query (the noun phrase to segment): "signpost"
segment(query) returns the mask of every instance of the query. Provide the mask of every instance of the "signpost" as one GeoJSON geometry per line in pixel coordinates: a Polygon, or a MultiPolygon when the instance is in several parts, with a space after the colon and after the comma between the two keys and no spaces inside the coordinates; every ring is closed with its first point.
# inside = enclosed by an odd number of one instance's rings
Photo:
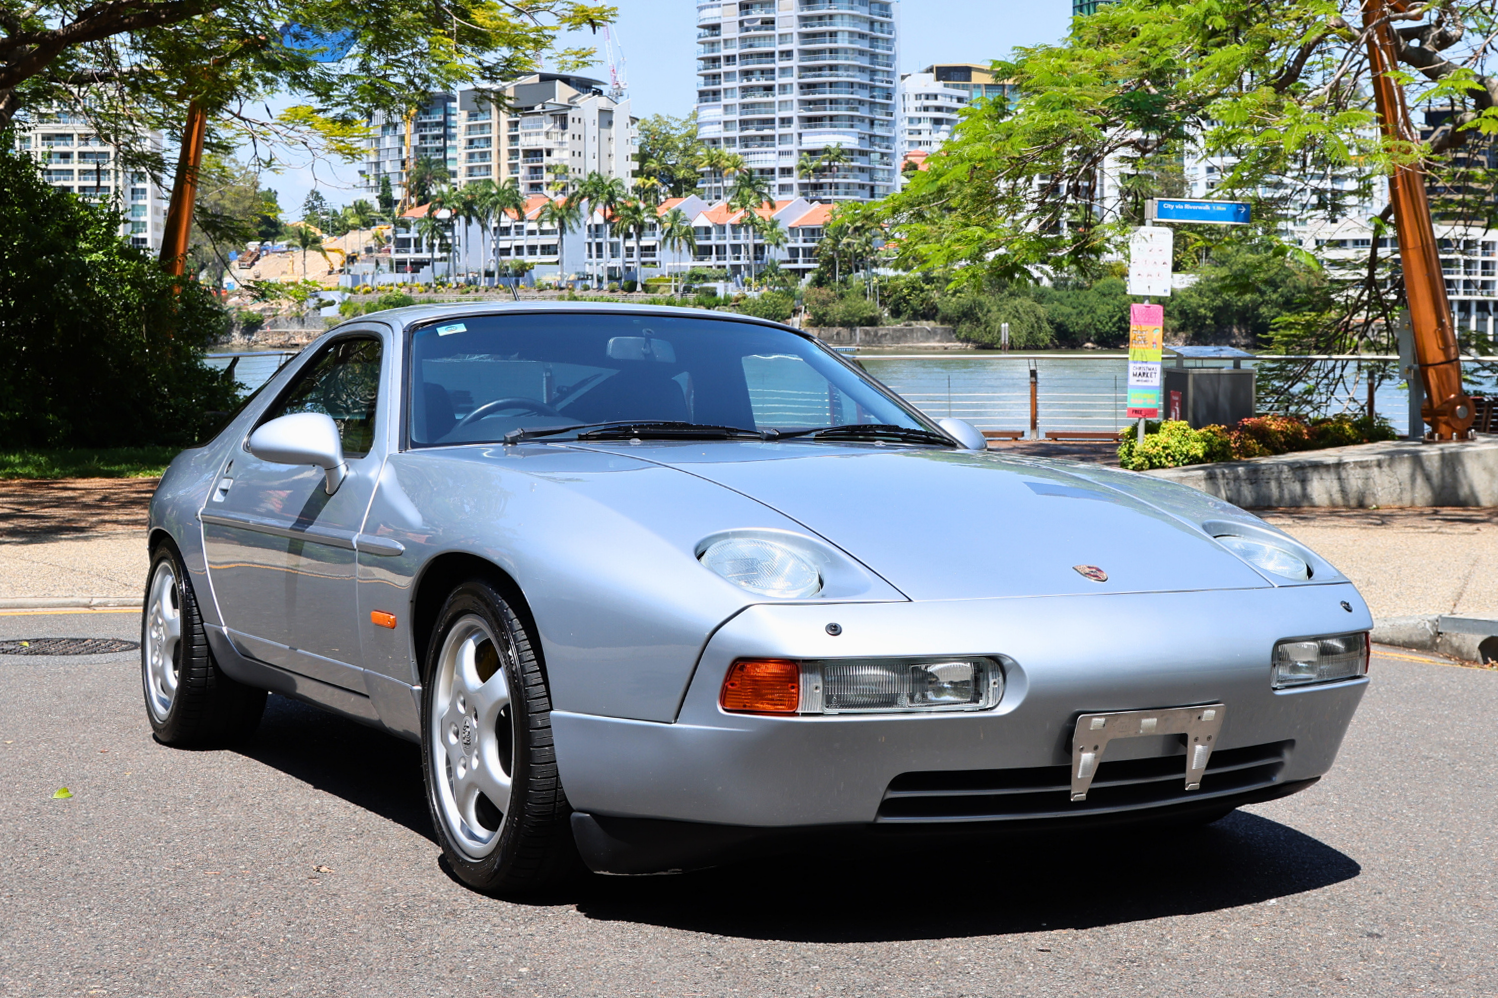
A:
{"type": "Polygon", "coordinates": [[[1146,220],[1151,221],[1238,225],[1250,223],[1250,203],[1199,199],[1149,199],[1146,205],[1146,220]]]}

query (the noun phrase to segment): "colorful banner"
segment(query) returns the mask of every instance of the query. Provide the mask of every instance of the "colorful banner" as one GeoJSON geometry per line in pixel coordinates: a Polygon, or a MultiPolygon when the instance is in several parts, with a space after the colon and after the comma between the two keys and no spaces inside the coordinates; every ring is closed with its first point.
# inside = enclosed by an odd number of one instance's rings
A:
{"type": "Polygon", "coordinates": [[[1160,417],[1163,335],[1163,306],[1151,304],[1132,304],[1128,362],[1127,403],[1127,417],[1131,419],[1143,418],[1154,419],[1160,417]]]}

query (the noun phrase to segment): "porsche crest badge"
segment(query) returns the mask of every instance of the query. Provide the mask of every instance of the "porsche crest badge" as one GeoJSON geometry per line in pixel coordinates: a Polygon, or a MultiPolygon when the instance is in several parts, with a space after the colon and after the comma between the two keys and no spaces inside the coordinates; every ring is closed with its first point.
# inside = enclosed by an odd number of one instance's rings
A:
{"type": "Polygon", "coordinates": [[[1095,582],[1102,583],[1108,581],[1108,575],[1101,567],[1090,565],[1077,565],[1072,568],[1084,577],[1095,582]]]}

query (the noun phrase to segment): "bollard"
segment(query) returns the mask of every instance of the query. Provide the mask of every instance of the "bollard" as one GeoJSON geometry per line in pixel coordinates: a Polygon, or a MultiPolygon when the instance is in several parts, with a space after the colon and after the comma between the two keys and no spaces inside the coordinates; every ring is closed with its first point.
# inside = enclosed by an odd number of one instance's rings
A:
{"type": "Polygon", "coordinates": [[[1029,370],[1030,388],[1030,438],[1036,440],[1040,439],[1038,428],[1038,372],[1033,359],[1029,370]]]}

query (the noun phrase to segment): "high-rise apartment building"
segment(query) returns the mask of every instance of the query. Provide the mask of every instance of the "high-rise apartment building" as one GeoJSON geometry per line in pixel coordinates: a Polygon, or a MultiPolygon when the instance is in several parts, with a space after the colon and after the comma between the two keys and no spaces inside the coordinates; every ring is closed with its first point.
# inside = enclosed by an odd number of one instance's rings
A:
{"type": "Polygon", "coordinates": [[[1072,10],[1073,16],[1080,16],[1089,15],[1095,13],[1098,8],[1112,2],[1112,0],[1072,0],[1072,10]]]}
{"type": "Polygon", "coordinates": [[[901,75],[898,98],[897,146],[902,169],[912,153],[928,155],[944,143],[959,120],[959,110],[978,98],[1009,98],[1017,88],[1012,84],[995,80],[989,67],[976,64],[934,64],[918,72],[901,75]]]}
{"type": "Polygon", "coordinates": [[[738,0],[726,3],[697,0],[698,48],[698,135],[705,144],[738,154],[755,173],[768,181],[773,197],[825,200],[878,199],[894,191],[897,162],[895,114],[898,6],[889,0],[738,0]],[[803,153],[817,159],[834,147],[841,147],[844,160],[809,173],[797,173],[803,153]]]}
{"type": "MultiPolygon", "coordinates": [[[[631,117],[629,100],[609,97],[600,81],[576,75],[543,73],[530,75],[504,88],[510,105],[502,109],[491,106],[478,90],[466,89],[454,94],[436,94],[412,120],[411,156],[414,163],[424,156],[445,166],[452,185],[462,185],[486,178],[500,184],[514,177],[525,195],[550,193],[595,171],[630,182],[637,152],[637,121],[631,117]]],[[[377,114],[372,118],[368,157],[361,172],[366,189],[378,193],[382,177],[388,177],[395,197],[400,200],[405,179],[406,123],[377,114]]]]}
{"type": "MultiPolygon", "coordinates": [[[[156,185],[145,171],[132,168],[122,160],[123,149],[98,137],[82,117],[65,112],[36,114],[31,121],[16,124],[15,139],[17,150],[31,154],[36,160],[48,184],[92,200],[103,200],[117,197],[126,217],[119,234],[134,246],[153,251],[159,250],[170,194],[156,185]]],[[[164,144],[161,133],[151,131],[140,136],[138,151],[160,153],[164,144]]]]}

